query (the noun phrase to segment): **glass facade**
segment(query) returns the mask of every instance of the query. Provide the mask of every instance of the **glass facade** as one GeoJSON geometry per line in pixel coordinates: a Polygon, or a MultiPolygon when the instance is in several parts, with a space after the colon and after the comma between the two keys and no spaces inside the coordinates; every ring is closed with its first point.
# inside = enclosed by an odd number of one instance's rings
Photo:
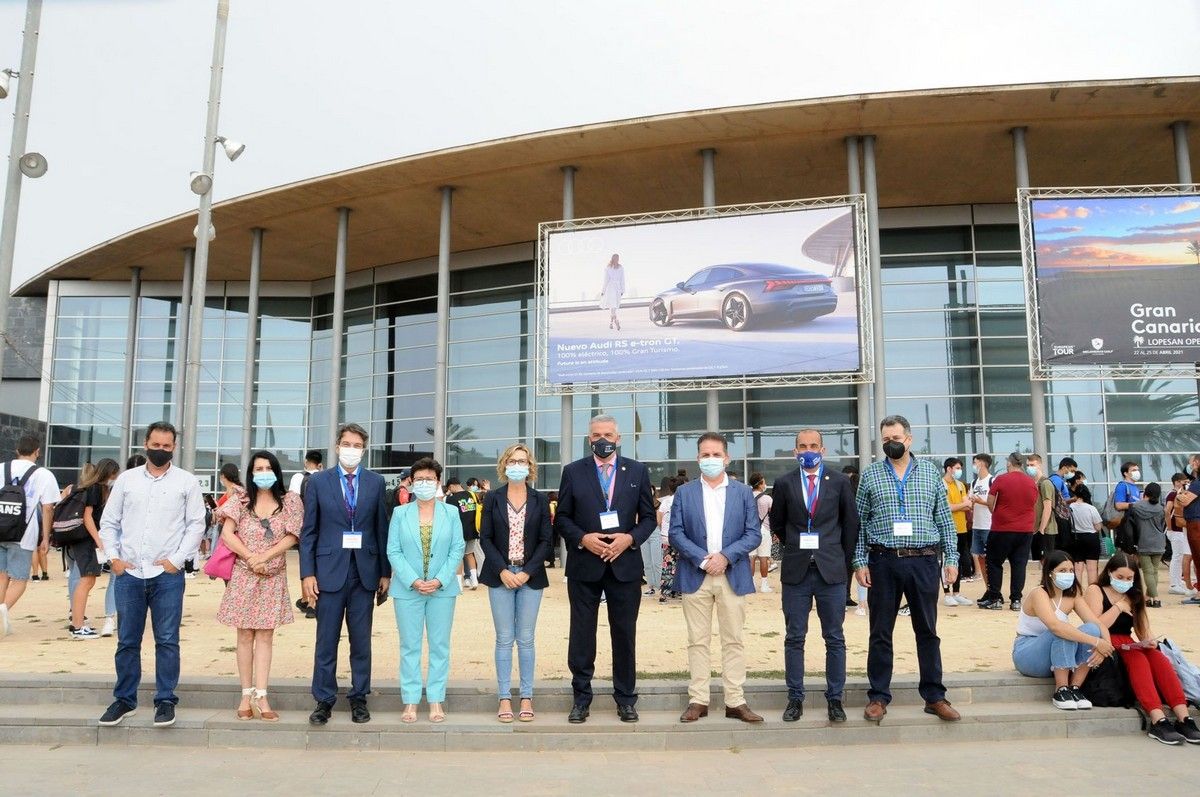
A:
{"type": "MultiPolygon", "coordinates": [[[[887,409],[908,417],[914,426],[914,450],[932,458],[1030,450],[1032,434],[1027,332],[1017,226],[971,224],[881,231],[887,409]]],[[[499,452],[518,439],[533,447],[543,488],[556,486],[560,470],[560,398],[535,395],[535,310],[534,264],[520,261],[452,272],[447,385],[447,473],[491,478],[499,452]]],[[[198,472],[209,474],[240,455],[246,341],[257,339],[253,446],[276,450],[286,470],[299,469],[306,447],[325,449],[332,345],[332,294],[309,298],[263,297],[256,336],[251,333],[245,297],[210,297],[205,312],[198,434],[198,472]]],[[[370,466],[389,475],[432,450],[436,343],[436,276],[422,276],[350,289],[346,294],[339,419],[370,424],[370,466]]],[[[1050,382],[1047,387],[1051,460],[1071,453],[1103,495],[1126,458],[1141,461],[1144,480],[1167,480],[1192,450],[1200,450],[1196,381],[1141,381],[1050,382]]],[[[49,464],[67,481],[83,462],[117,454],[128,298],[67,296],[58,301],[51,390],[49,464]]],[[[857,460],[856,394],[854,386],[720,390],[721,431],[728,433],[735,471],[762,471],[769,480],[791,468],[794,431],[805,425],[823,430],[831,464],[849,464],[857,460]]],[[[587,418],[602,410],[619,418],[624,453],[648,463],[655,481],[684,467],[695,475],[695,441],[705,429],[705,395],[695,391],[576,395],[572,457],[584,455],[587,418]]],[[[173,414],[178,297],[143,297],[141,301],[132,424],[136,427],[173,414]]]]}

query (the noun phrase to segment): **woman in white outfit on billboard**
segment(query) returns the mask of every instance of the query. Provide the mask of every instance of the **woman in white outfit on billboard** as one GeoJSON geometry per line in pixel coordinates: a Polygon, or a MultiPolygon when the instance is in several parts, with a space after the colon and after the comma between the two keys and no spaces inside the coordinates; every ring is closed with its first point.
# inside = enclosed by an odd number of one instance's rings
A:
{"type": "Polygon", "coordinates": [[[604,278],[600,300],[600,308],[609,310],[610,314],[609,329],[621,330],[617,312],[620,308],[621,299],[625,291],[625,276],[623,267],[619,261],[619,254],[613,254],[607,266],[604,270],[604,278]]]}

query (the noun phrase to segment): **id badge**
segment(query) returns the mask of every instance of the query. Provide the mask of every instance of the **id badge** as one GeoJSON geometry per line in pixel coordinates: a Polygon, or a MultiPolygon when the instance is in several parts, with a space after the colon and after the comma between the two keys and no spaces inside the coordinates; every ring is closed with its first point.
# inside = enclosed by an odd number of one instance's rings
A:
{"type": "Polygon", "coordinates": [[[895,537],[913,537],[913,523],[910,521],[895,521],[893,529],[895,537]]]}
{"type": "Polygon", "coordinates": [[[348,531],[343,533],[342,549],[362,549],[363,535],[361,532],[348,531]]]}
{"type": "Polygon", "coordinates": [[[606,530],[617,529],[619,526],[619,519],[617,510],[602,512],[599,516],[601,530],[606,530]]]}
{"type": "Polygon", "coordinates": [[[801,550],[817,550],[819,547],[819,534],[815,532],[810,533],[801,533],[799,537],[799,546],[801,550]]]}

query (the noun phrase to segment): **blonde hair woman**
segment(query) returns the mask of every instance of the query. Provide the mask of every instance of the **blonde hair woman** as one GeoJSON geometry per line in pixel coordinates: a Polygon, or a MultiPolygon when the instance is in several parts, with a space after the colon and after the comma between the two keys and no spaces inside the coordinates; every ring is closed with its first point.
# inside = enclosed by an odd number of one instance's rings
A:
{"type": "Polygon", "coordinates": [[[615,328],[618,332],[621,328],[617,313],[620,308],[621,299],[625,292],[625,273],[618,254],[613,254],[604,271],[600,305],[602,309],[608,309],[610,313],[610,329],[615,328]]]}
{"type": "Polygon", "coordinates": [[[523,723],[534,720],[532,695],[535,658],[534,632],[543,592],[548,585],[545,563],[551,554],[552,542],[551,512],[548,499],[533,488],[537,470],[536,460],[528,447],[518,443],[507,447],[497,461],[497,473],[503,485],[485,495],[479,538],[485,560],[478,580],[490,588],[488,592],[496,635],[495,656],[499,701],[498,720],[507,724],[514,720],[511,703],[512,648],[515,641],[518,650],[520,711],[518,717],[523,723]]]}

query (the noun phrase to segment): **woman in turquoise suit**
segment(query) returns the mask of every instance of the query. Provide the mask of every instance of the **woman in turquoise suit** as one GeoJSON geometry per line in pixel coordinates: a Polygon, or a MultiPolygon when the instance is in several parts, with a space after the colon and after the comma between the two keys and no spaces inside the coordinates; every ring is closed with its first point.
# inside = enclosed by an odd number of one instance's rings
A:
{"type": "Polygon", "coordinates": [[[405,704],[402,722],[415,722],[423,688],[429,703],[429,721],[439,723],[445,721],[444,702],[449,670],[450,637],[456,600],[461,591],[456,575],[457,566],[462,561],[465,544],[457,510],[435,498],[443,467],[432,458],[421,458],[411,468],[413,501],[394,509],[389,528],[387,554],[393,569],[393,580],[388,594],[393,598],[400,640],[400,675],[402,699],[405,704]],[[429,656],[427,679],[423,687],[421,669],[423,635],[428,640],[429,656]]]}

